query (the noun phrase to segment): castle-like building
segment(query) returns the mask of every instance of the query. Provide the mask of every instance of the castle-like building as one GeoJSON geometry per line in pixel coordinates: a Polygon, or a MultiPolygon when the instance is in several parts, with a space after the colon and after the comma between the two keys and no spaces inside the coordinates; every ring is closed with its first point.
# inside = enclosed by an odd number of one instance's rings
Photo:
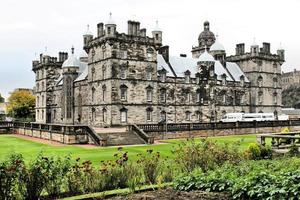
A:
{"type": "Polygon", "coordinates": [[[36,121],[46,123],[85,124],[96,126],[107,126],[133,124],[156,123],[166,119],[168,123],[203,122],[209,122],[218,121],[225,113],[234,112],[272,112],[277,116],[281,111],[281,66],[284,61],[284,50],[279,49],[275,55],[270,52],[270,43],[264,43],[260,49],[258,45],[252,45],[250,52],[245,52],[245,44],[236,44],[236,54],[228,57],[224,47],[210,30],[209,22],[204,22],[204,30],[200,34],[198,40],[198,46],[192,48],[192,59],[185,55],[175,56],[169,55],[169,46],[163,45],[163,31],[157,26],[152,32],[152,37],[147,36],[145,28],[140,28],[140,22],[129,20],[127,34],[118,32],[116,23],[110,18],[106,24],[101,23],[97,24],[97,37],[88,30],[83,36],[84,52],[78,59],[74,54],[73,47],[70,55],[64,52],[59,52],[59,58],[41,54],[39,60],[33,60],[33,70],[36,75],[36,121]]]}

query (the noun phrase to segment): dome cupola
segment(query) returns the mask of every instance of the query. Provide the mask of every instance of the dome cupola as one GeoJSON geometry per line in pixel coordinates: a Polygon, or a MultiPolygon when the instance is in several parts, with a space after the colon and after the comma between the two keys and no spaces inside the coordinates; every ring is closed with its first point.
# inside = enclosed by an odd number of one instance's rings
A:
{"type": "Polygon", "coordinates": [[[75,57],[74,52],[74,48],[73,46],[71,50],[72,54],[68,57],[68,59],[63,62],[62,68],[66,68],[71,67],[79,68],[80,66],[80,61],[75,57]]]}
{"type": "Polygon", "coordinates": [[[208,21],[205,21],[204,24],[204,29],[200,34],[198,38],[199,47],[202,47],[207,46],[209,49],[210,47],[215,41],[215,37],[214,33],[210,31],[210,25],[208,21]]]}

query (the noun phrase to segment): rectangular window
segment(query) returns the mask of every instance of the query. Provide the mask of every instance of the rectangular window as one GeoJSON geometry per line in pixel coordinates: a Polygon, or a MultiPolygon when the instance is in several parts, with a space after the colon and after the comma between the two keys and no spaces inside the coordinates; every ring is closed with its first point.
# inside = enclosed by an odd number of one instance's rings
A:
{"type": "Polygon", "coordinates": [[[189,75],[185,75],[185,83],[190,83],[190,76],[189,75]]]}
{"type": "Polygon", "coordinates": [[[121,79],[125,79],[126,77],[126,70],[123,66],[120,71],[120,77],[121,79]]]}
{"type": "Polygon", "coordinates": [[[186,116],[185,117],[186,121],[190,121],[191,119],[191,113],[190,112],[186,112],[186,116]]]}
{"type": "Polygon", "coordinates": [[[150,102],[152,101],[152,90],[147,90],[147,101],[150,102]]]}
{"type": "Polygon", "coordinates": [[[164,103],[166,102],[166,91],[165,90],[161,90],[160,95],[160,101],[164,103]]]}
{"type": "Polygon", "coordinates": [[[152,121],[152,111],[147,111],[147,121],[152,121]]]}
{"type": "Polygon", "coordinates": [[[196,101],[199,103],[201,99],[201,95],[200,92],[197,92],[197,97],[196,101]]]}
{"type": "Polygon", "coordinates": [[[127,112],[125,111],[121,111],[121,115],[120,113],[121,117],[121,121],[122,123],[127,122],[127,112]]]}
{"type": "Polygon", "coordinates": [[[162,74],[161,75],[161,82],[165,82],[166,80],[166,74],[164,73],[162,74]]]}
{"type": "Polygon", "coordinates": [[[191,100],[191,95],[188,91],[188,93],[186,93],[186,101],[188,104],[191,100]]]}
{"type": "Polygon", "coordinates": [[[147,71],[147,72],[146,76],[147,80],[152,80],[152,72],[151,71],[147,71]]]}
{"type": "Polygon", "coordinates": [[[126,100],[127,98],[127,89],[123,88],[121,90],[121,100],[126,100]]]}

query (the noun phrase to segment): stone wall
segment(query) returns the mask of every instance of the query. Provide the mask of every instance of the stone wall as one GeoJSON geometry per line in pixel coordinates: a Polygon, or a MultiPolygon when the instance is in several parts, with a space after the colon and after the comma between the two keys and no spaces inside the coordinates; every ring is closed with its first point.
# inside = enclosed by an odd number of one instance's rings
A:
{"type": "MultiPolygon", "coordinates": [[[[261,128],[250,128],[230,129],[225,129],[205,130],[185,131],[172,132],[162,133],[164,132],[160,132],[146,133],[150,136],[156,137],[155,138],[155,140],[168,139],[177,139],[199,137],[205,137],[222,136],[235,135],[254,134],[273,133],[277,133],[281,132],[284,127],[265,127],[261,128]]],[[[296,131],[300,131],[300,126],[290,126],[288,127],[290,131],[291,132],[296,131]]]]}
{"type": "Polygon", "coordinates": [[[16,134],[18,134],[33,137],[48,140],[54,141],[66,144],[70,144],[87,143],[93,143],[89,138],[88,136],[84,135],[77,134],[75,135],[69,135],[61,133],[55,132],[42,131],[30,129],[19,128],[15,128],[13,132],[16,134]]]}

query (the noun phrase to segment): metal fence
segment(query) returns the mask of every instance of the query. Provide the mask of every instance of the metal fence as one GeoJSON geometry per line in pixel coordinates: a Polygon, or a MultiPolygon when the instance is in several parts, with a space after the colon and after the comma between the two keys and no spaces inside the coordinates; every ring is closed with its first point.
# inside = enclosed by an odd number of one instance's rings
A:
{"type": "Polygon", "coordinates": [[[300,119],[296,119],[298,120],[294,120],[278,121],[280,120],[272,121],[264,121],[242,122],[226,122],[204,123],[178,123],[156,124],[138,124],[137,126],[145,132],[152,132],[179,131],[183,131],[204,130],[225,129],[229,129],[250,128],[273,127],[288,126],[300,126],[300,119]]]}

